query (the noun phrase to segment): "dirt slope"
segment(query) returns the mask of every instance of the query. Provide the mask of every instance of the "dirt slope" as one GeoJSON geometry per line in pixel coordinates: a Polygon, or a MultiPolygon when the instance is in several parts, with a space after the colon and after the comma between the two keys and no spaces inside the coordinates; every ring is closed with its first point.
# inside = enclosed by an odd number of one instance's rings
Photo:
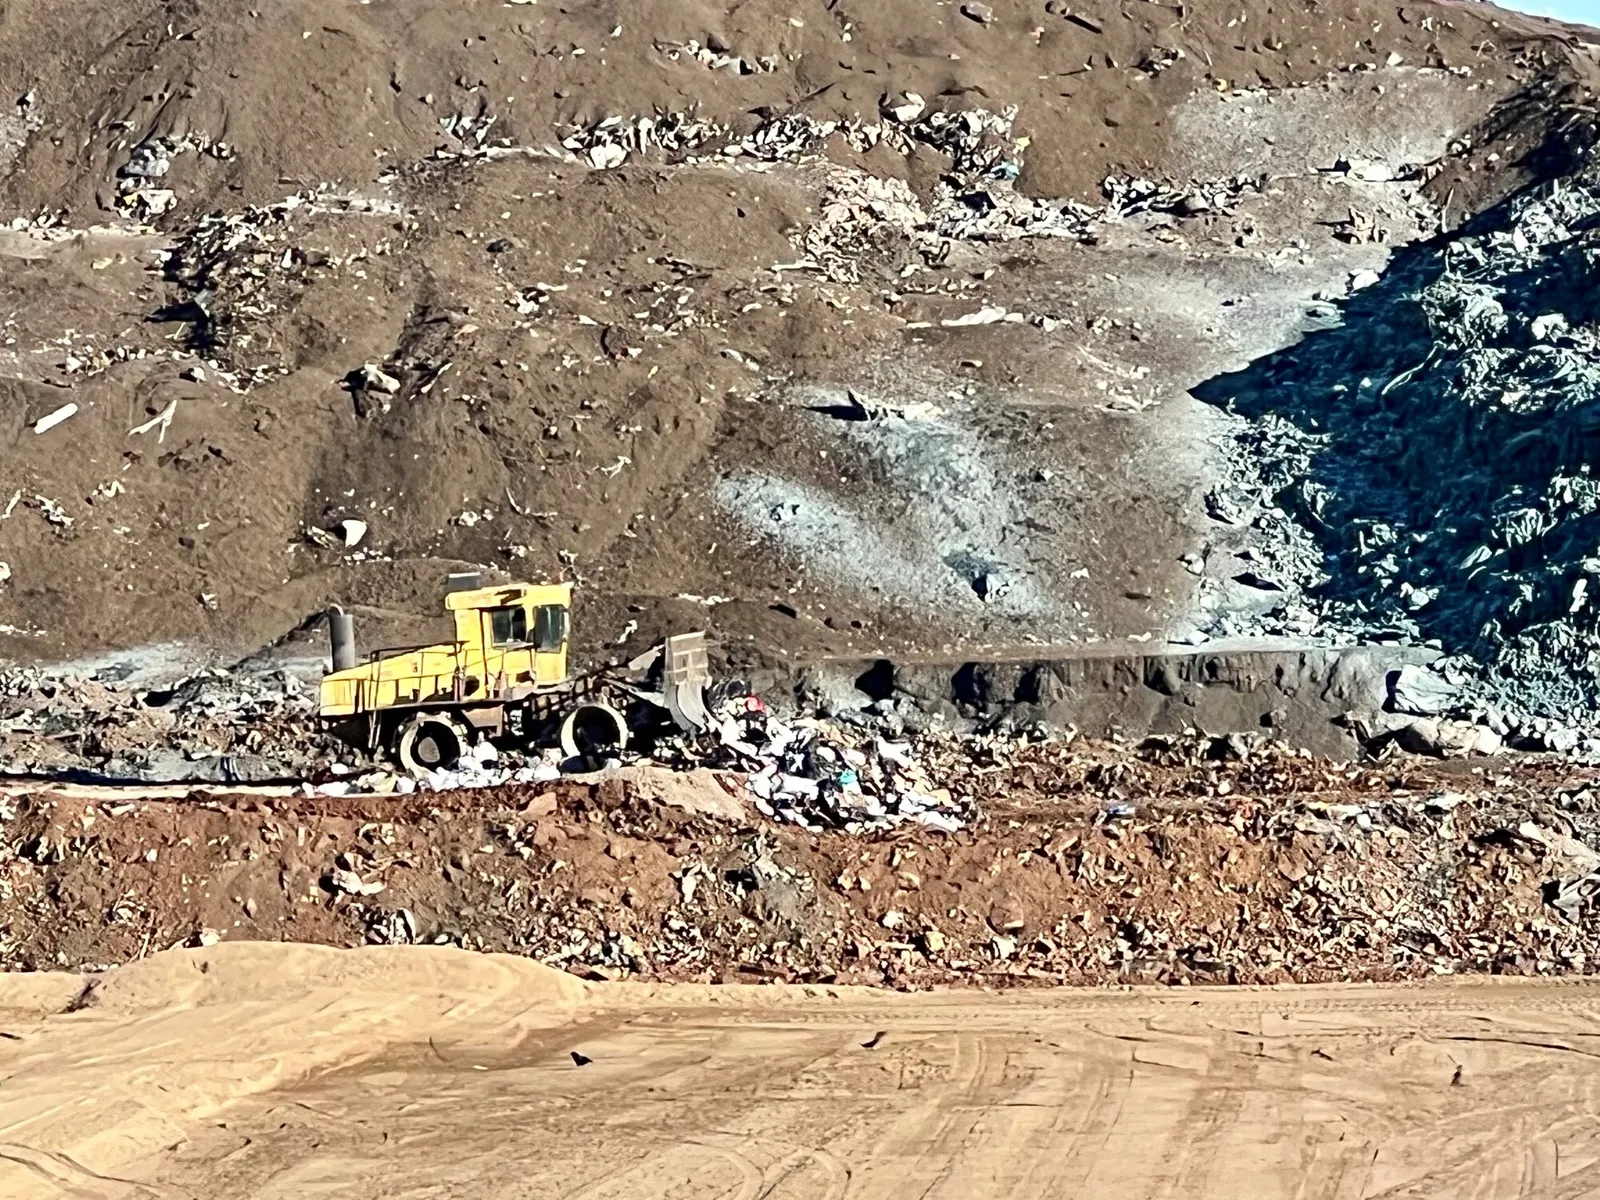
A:
{"type": "Polygon", "coordinates": [[[162,955],[104,978],[73,1004],[78,978],[0,979],[7,1134],[0,1181],[7,1197],[196,1195],[225,1200],[327,1191],[393,1200],[462,1190],[532,1196],[972,1196],[1147,1196],[1175,1186],[1186,1196],[1424,1193],[1491,1197],[1590,1190],[1595,1153],[1588,1050],[1596,1033],[1591,993],[1581,986],[1517,982],[1401,988],[899,996],[848,990],[565,985],[514,960],[417,949],[351,952],[240,946],[162,955]]]}
{"type": "Polygon", "coordinates": [[[369,185],[384,169],[426,158],[441,142],[440,120],[464,109],[496,117],[497,130],[519,142],[544,143],[554,127],[697,104],[709,120],[746,121],[764,106],[841,117],[874,112],[883,94],[896,91],[1020,106],[1037,145],[1028,183],[1037,195],[1094,197],[1105,174],[1157,170],[1167,147],[1169,110],[1198,86],[1286,87],[1399,54],[1417,66],[1507,69],[1526,38],[1551,27],[1479,4],[1289,3],[1230,8],[1005,1],[968,13],[961,5],[912,0],[722,5],[691,0],[524,5],[475,0],[449,6],[294,2],[255,9],[201,0],[146,0],[112,7],[93,0],[7,13],[0,67],[34,93],[28,122],[36,126],[7,185],[13,203],[88,214],[130,147],[152,137],[202,134],[235,147],[236,161],[180,174],[201,207],[280,200],[284,180],[369,185]],[[715,69],[671,49],[693,41],[743,63],[715,69]]]}
{"type": "Polygon", "coordinates": [[[332,599],[357,606],[368,644],[425,634],[443,571],[463,563],[582,582],[584,649],[709,623],[731,658],[1181,636],[1237,567],[1224,547],[1212,556],[1205,507],[1216,421],[1184,389],[1298,336],[1312,298],[1438,225],[1429,174],[1520,176],[1523,156],[1456,164],[1454,142],[1578,54],[1553,26],[1474,4],[1085,5],[1000,3],[506,5],[94,3],[9,7],[0,22],[0,72],[20,96],[4,127],[15,148],[0,204],[41,223],[9,234],[0,368],[1,654],[42,658],[179,640],[238,653],[287,635],[332,599]],[[1105,204],[1102,181],[1132,173],[1216,197],[1105,204]],[[942,411],[861,424],[837,419],[847,388],[895,412],[930,403],[942,411]],[[648,115],[664,148],[606,149],[648,115]],[[1377,218],[1370,239],[1336,238],[1352,204],[1377,218]],[[353,552],[324,535],[350,517],[370,527],[353,552]],[[1397,182],[1370,182],[1340,162],[1385,161],[1397,182]],[[37,434],[33,425],[70,402],[78,412],[37,434]]]}

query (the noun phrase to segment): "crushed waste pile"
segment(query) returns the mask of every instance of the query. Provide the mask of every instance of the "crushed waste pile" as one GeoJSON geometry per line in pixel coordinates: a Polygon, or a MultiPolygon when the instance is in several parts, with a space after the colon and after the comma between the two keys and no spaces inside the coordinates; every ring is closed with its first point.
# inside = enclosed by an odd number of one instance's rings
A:
{"type": "Polygon", "coordinates": [[[1301,343],[1206,385],[1199,394],[1245,418],[1232,450],[1239,477],[1210,500],[1214,519],[1255,523],[1274,546],[1286,598],[1257,631],[1417,642],[1441,650],[1430,711],[1468,714],[1520,742],[1559,749],[1577,739],[1570,729],[1591,725],[1600,695],[1600,481],[1593,469],[1600,416],[1600,311],[1596,295],[1600,186],[1590,173],[1546,184],[1492,211],[1457,235],[1401,253],[1385,275],[1350,297],[1341,324],[1309,334],[1301,343]]]}

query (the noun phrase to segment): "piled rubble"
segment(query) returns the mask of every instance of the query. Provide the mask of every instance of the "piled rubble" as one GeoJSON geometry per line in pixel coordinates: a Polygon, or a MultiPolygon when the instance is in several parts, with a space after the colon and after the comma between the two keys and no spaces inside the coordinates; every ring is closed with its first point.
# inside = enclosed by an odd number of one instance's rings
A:
{"type": "Polygon", "coordinates": [[[333,744],[311,722],[315,696],[292,674],[262,676],[208,669],[164,689],[133,688],[113,680],[79,678],[30,668],[0,670],[0,775],[94,779],[115,782],[263,782],[306,777],[328,759],[333,744]]]}
{"type": "MultiPolygon", "coordinates": [[[[1342,771],[1258,741],[1185,735],[1127,748],[1046,743],[988,769],[998,801],[994,819],[962,842],[907,839],[803,845],[780,835],[667,825],[680,848],[664,913],[621,913],[581,902],[595,876],[563,880],[539,899],[521,951],[597,979],[638,973],[661,978],[733,978],[834,979],[903,985],[969,981],[1098,984],[1133,981],[1242,983],[1422,978],[1451,973],[1560,974],[1585,972],[1600,950],[1590,919],[1600,884],[1600,829],[1590,780],[1506,775],[1490,786],[1361,769],[1342,771]]],[[[606,829],[649,840],[658,819],[645,805],[601,801],[606,829]]],[[[536,842],[515,822],[514,841],[537,857],[536,842]]],[[[401,902],[394,896],[366,916],[369,939],[378,913],[401,902]]]]}
{"type": "Polygon", "coordinates": [[[297,782],[306,796],[339,797],[455,792],[548,783],[563,777],[643,762],[681,771],[715,768],[748,792],[753,806],[767,816],[812,830],[835,829],[855,833],[888,829],[907,822],[951,833],[978,818],[977,803],[955,780],[967,760],[959,741],[929,736],[893,741],[904,725],[897,719],[860,714],[853,722],[779,718],[758,697],[741,695],[721,703],[714,732],[699,738],[668,733],[615,760],[565,759],[559,749],[515,749],[478,741],[457,764],[411,777],[334,739],[316,726],[314,691],[290,674],[257,675],[212,669],[158,691],[125,688],[119,684],[18,669],[0,674],[0,775],[93,779],[118,782],[297,782]]]}
{"type": "MultiPolygon", "coordinates": [[[[1016,191],[1027,140],[1014,136],[1015,108],[996,113],[982,109],[930,110],[920,95],[901,93],[884,97],[879,120],[823,120],[795,110],[769,116],[751,133],[739,138],[728,127],[700,118],[693,108],[631,118],[613,116],[565,132],[561,144],[569,155],[595,169],[617,169],[632,156],[658,149],[688,165],[731,165],[745,160],[763,164],[821,163],[826,142],[835,137],[863,155],[881,145],[909,158],[922,146],[950,159],[926,208],[903,181],[828,164],[821,220],[799,236],[805,264],[838,283],[859,280],[859,256],[899,237],[928,258],[939,255],[943,241],[1002,241],[1033,236],[1093,241],[1095,223],[1153,212],[1189,216],[1230,212],[1232,204],[1258,184],[1243,177],[1177,187],[1135,178],[1108,177],[1103,186],[1108,203],[1101,210],[1069,200],[1041,200],[1016,191]]],[[[521,153],[550,155],[553,151],[507,144],[484,147],[467,157],[494,158],[521,153]]]]}
{"type": "MultiPolygon", "coordinates": [[[[360,772],[343,762],[333,762],[318,775],[331,776],[318,783],[304,782],[301,790],[308,795],[335,797],[366,795],[410,795],[419,792],[458,792],[548,782],[562,777],[560,752],[532,755],[501,751],[490,742],[480,742],[459,762],[451,767],[434,769],[413,777],[383,766],[360,772]]],[[[574,764],[574,770],[581,770],[586,764],[574,764]]],[[[343,758],[352,757],[346,747],[343,758]]]]}
{"type": "MultiPolygon", "coordinates": [[[[427,162],[385,175],[386,193],[363,197],[325,185],[264,206],[207,214],[178,230],[167,253],[163,274],[178,288],[179,301],[157,315],[190,325],[189,347],[205,356],[207,369],[235,391],[248,391],[291,373],[297,360],[273,330],[320,280],[364,277],[364,259],[394,253],[408,235],[403,204],[389,196],[420,186],[423,175],[456,164],[531,157],[611,171],[635,156],[662,154],[684,166],[766,170],[780,164],[801,167],[820,180],[819,218],[792,234],[802,267],[835,282],[859,282],[864,269],[895,277],[908,262],[938,263],[948,255],[951,242],[991,242],[1043,237],[1093,242],[1098,223],[1158,214],[1183,217],[1224,212],[1255,184],[1242,178],[1177,187],[1115,176],[1104,181],[1104,207],[1026,196],[1016,189],[1028,140],[1014,134],[1015,109],[931,109],[918,95],[885,96],[878,120],[825,120],[794,110],[767,115],[748,135],[703,117],[692,107],[627,118],[616,115],[559,132],[559,145],[520,145],[491,135],[495,119],[484,111],[440,118],[446,141],[427,162]],[[941,169],[930,193],[920,198],[907,183],[829,161],[824,149],[833,139],[862,154],[883,146],[904,157],[927,151],[940,157],[941,169]],[[402,217],[399,236],[381,230],[373,243],[313,219],[324,214],[402,217]]],[[[144,221],[171,214],[174,194],[157,186],[179,153],[233,154],[225,143],[192,137],[150,140],[135,147],[121,174],[122,206],[144,221]]],[[[390,408],[409,365],[397,362],[384,368],[381,396],[363,379],[351,383],[359,410],[390,408]]],[[[533,284],[513,299],[520,316],[533,315],[549,297],[533,284]]]]}
{"type": "Polygon", "coordinates": [[[190,323],[192,347],[214,356],[213,369],[221,373],[224,364],[235,371],[222,379],[241,391],[290,372],[292,358],[268,345],[255,345],[249,324],[293,305],[294,297],[319,275],[357,269],[370,253],[388,253],[387,241],[369,252],[364,246],[345,256],[304,245],[306,220],[323,214],[396,217],[401,209],[393,201],[352,194],[328,186],[291,195],[278,203],[237,212],[206,214],[182,232],[168,249],[163,269],[167,280],[177,285],[185,301],[163,315],[190,323]]]}
{"type": "Polygon", "coordinates": [[[719,39],[712,36],[704,46],[695,38],[681,43],[656,39],[654,47],[669,60],[675,62],[685,58],[695,61],[711,70],[725,70],[738,75],[749,75],[774,72],[778,66],[777,56],[763,55],[753,61],[731,53],[719,39]]]}
{"type": "Polygon", "coordinates": [[[862,713],[853,723],[809,717],[781,718],[756,696],[740,695],[721,702],[714,715],[715,728],[703,738],[667,732],[638,750],[600,762],[583,759],[565,760],[558,749],[517,751],[479,742],[459,764],[412,779],[383,768],[360,773],[338,764],[330,781],[305,785],[306,793],[330,796],[462,791],[532,784],[644,763],[680,772],[712,769],[749,795],[751,805],[767,817],[813,831],[840,830],[854,834],[891,829],[906,822],[951,833],[978,819],[978,803],[956,782],[964,759],[961,742],[927,735],[896,742],[887,733],[899,725],[862,713]]]}
{"type": "Polygon", "coordinates": [[[203,134],[189,134],[181,136],[152,136],[132,147],[127,160],[117,171],[117,207],[125,215],[141,223],[146,223],[172,210],[177,205],[177,193],[163,185],[175,158],[190,152],[206,155],[219,161],[228,161],[236,155],[225,141],[213,139],[203,134]]]}
{"type": "Polygon", "coordinates": [[[976,803],[932,779],[919,751],[932,747],[893,741],[869,728],[852,728],[811,717],[782,721],[756,696],[729,700],[718,712],[718,737],[732,764],[747,772],[746,786],[760,812],[816,833],[831,828],[852,833],[891,828],[907,821],[952,833],[977,817],[976,803]]]}
{"type": "Polygon", "coordinates": [[[893,256],[895,244],[914,245],[927,224],[927,216],[911,189],[903,181],[878,177],[843,168],[831,168],[817,219],[803,232],[800,248],[805,254],[804,262],[834,282],[859,282],[862,264],[893,256]]]}
{"type": "Polygon", "coordinates": [[[1231,215],[1237,202],[1248,193],[1259,193],[1261,186],[1259,181],[1240,176],[1231,179],[1199,182],[1187,187],[1177,187],[1138,177],[1110,177],[1104,183],[1103,190],[1107,200],[1106,211],[1110,216],[1124,218],[1143,213],[1164,213],[1186,216],[1209,214],[1231,215]]]}
{"type": "Polygon", "coordinates": [[[656,147],[669,154],[689,155],[713,142],[727,139],[732,132],[727,127],[701,118],[692,107],[629,119],[618,116],[607,117],[589,126],[573,129],[562,138],[562,145],[598,171],[622,166],[629,154],[643,154],[656,147]]]}
{"type": "Polygon", "coordinates": [[[1477,710],[1489,723],[1534,745],[1576,740],[1560,727],[1592,724],[1600,693],[1600,485],[1592,472],[1593,438],[1600,421],[1600,311],[1594,303],[1600,181],[1583,174],[1547,184],[1502,206],[1440,246],[1402,253],[1386,275],[1347,300],[1344,326],[1311,335],[1300,345],[1198,390],[1250,419],[1231,449],[1238,479],[1216,493],[1211,515],[1223,523],[1255,523],[1284,579],[1307,590],[1306,600],[1290,599],[1265,622],[1266,631],[1398,638],[1440,646],[1463,685],[1456,711],[1477,710]]]}
{"type": "Polygon", "coordinates": [[[1185,736],[1126,746],[1079,742],[994,743],[963,766],[962,784],[989,807],[987,818],[954,837],[908,824],[868,837],[770,823],[739,807],[709,775],[667,790],[658,771],[442,796],[108,801],[23,793],[0,801],[0,885],[8,899],[0,962],[7,969],[115,964],[165,946],[264,937],[347,945],[364,942],[446,944],[527,955],[591,978],[851,982],[913,986],[947,983],[1250,983],[1412,979],[1450,973],[1583,974],[1600,954],[1593,909],[1600,882],[1600,811],[1591,777],[1523,759],[1492,778],[1413,764],[1339,768],[1256,739],[1185,736]]]}

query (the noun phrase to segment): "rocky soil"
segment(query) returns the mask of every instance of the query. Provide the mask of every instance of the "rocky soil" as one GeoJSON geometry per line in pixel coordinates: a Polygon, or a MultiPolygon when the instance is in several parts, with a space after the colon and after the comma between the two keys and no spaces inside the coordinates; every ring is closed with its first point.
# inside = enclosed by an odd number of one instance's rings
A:
{"type": "Polygon", "coordinates": [[[990,742],[961,754],[950,783],[987,818],[956,835],[905,827],[891,834],[812,833],[773,824],[752,809],[735,776],[638,772],[532,788],[405,797],[320,798],[211,794],[180,800],[105,798],[44,789],[7,799],[0,828],[0,880],[6,899],[0,961],[10,968],[102,967],[174,945],[243,938],[321,942],[451,944],[524,954],[592,978],[836,980],[891,984],[1158,981],[1181,983],[1413,978],[1452,972],[1561,973],[1586,971],[1597,949],[1590,912],[1600,837],[1591,774],[1526,760],[1496,771],[1396,763],[1346,770],[1248,741],[1185,737],[1139,745],[990,742]]]}

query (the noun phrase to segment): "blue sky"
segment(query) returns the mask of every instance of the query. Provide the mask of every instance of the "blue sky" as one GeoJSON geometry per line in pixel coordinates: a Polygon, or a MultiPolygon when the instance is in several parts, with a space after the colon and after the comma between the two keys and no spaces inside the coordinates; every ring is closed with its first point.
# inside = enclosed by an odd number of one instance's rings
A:
{"type": "Polygon", "coordinates": [[[1541,15],[1553,16],[1567,20],[1600,26],[1600,0],[1499,0],[1502,6],[1541,15]]]}

